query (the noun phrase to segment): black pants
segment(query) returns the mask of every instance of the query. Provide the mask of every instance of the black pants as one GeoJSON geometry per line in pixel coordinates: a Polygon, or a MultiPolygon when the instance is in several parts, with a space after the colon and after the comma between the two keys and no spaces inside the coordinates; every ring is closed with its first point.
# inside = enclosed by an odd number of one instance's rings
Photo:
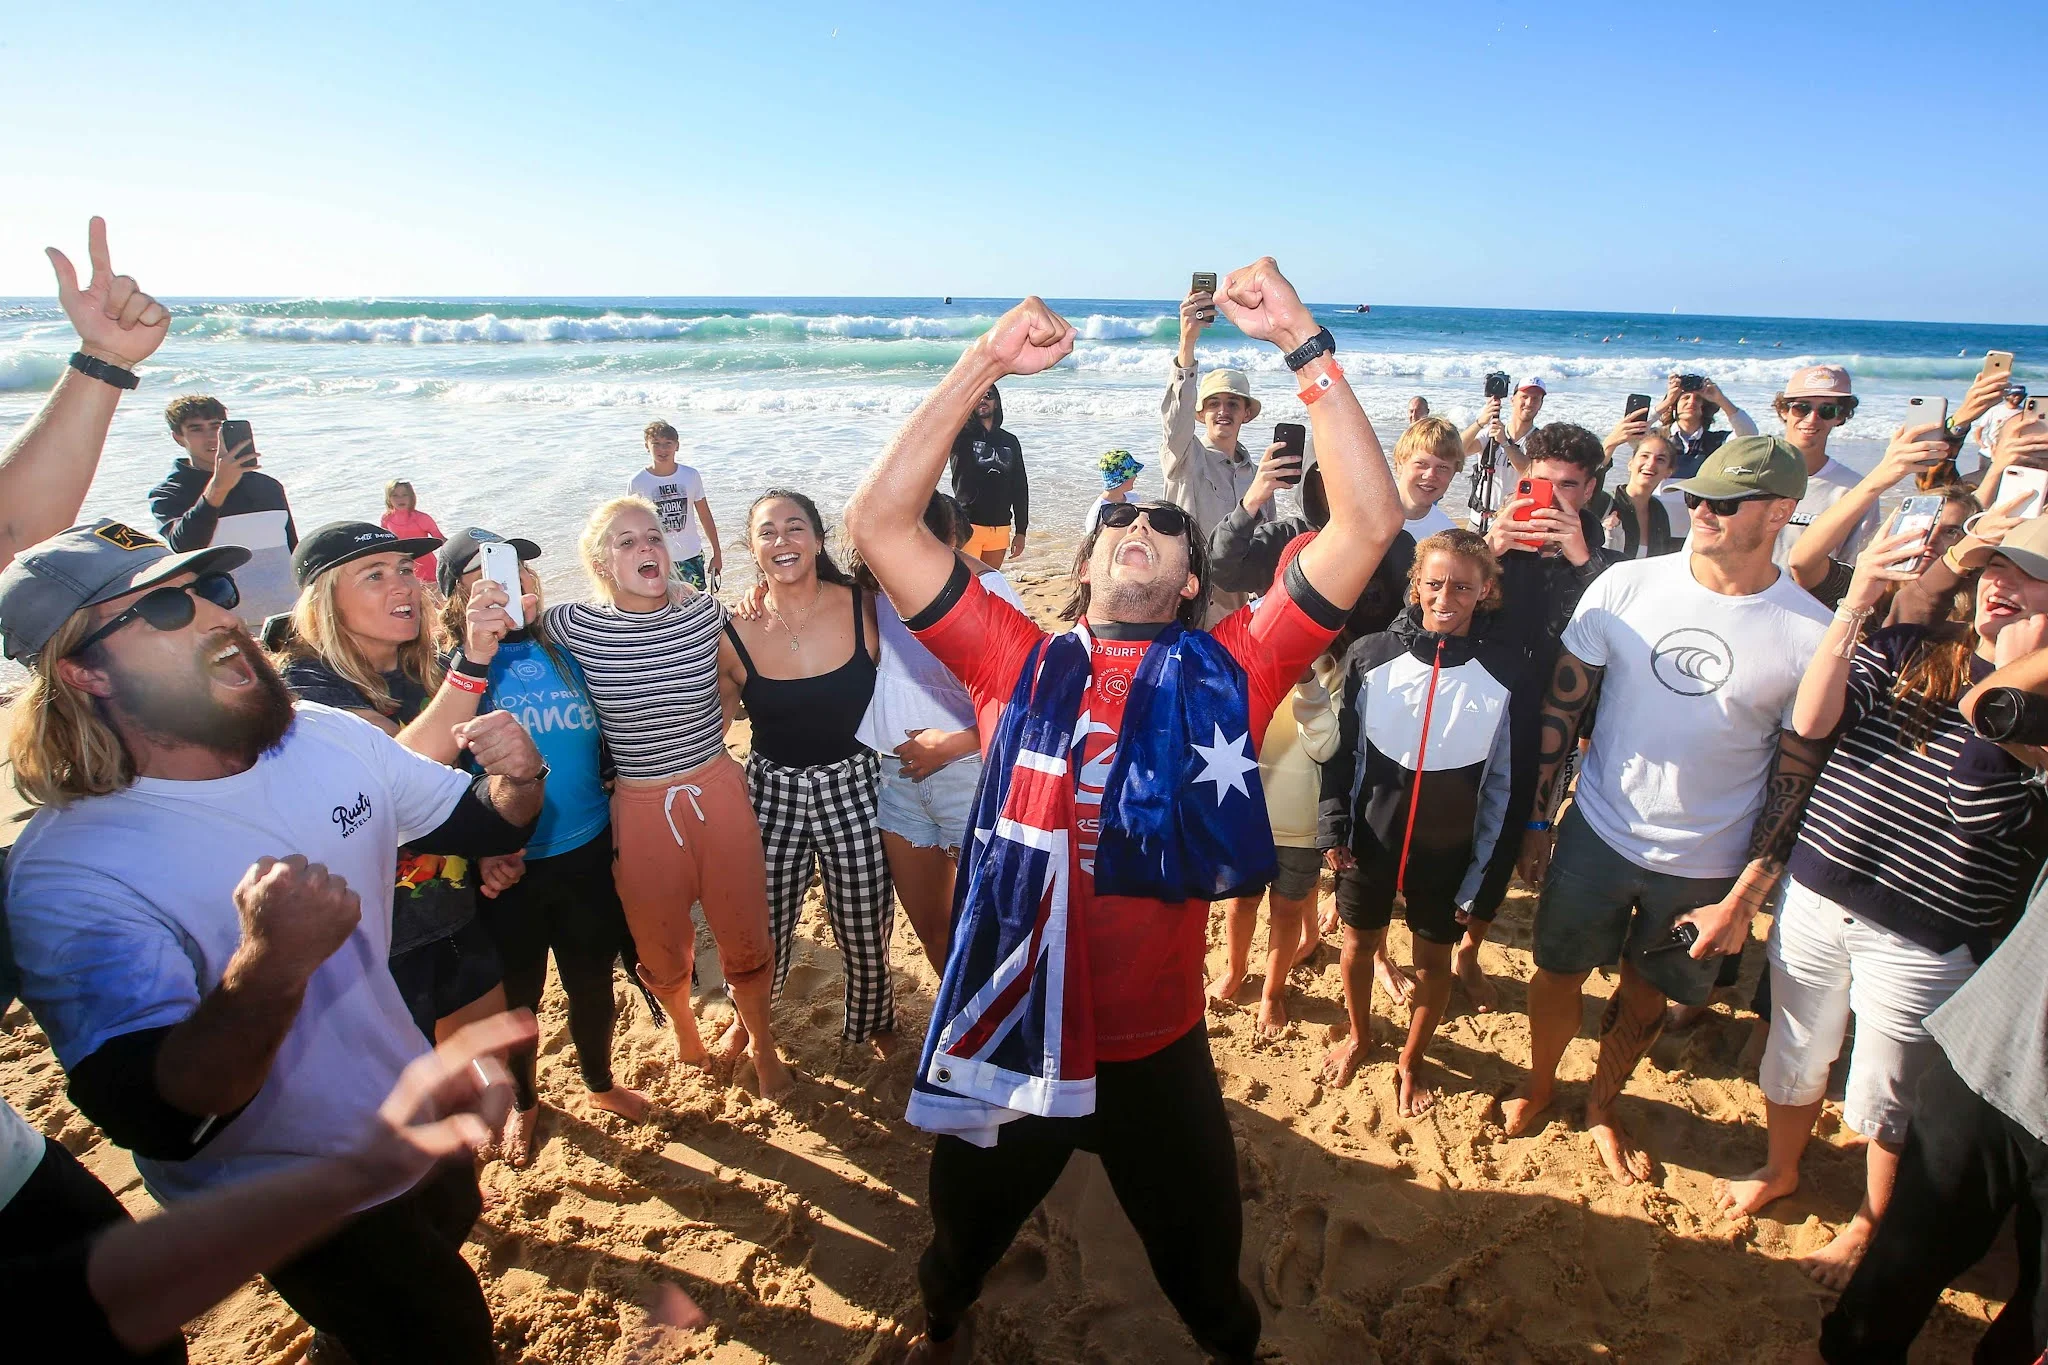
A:
{"type": "MultiPolygon", "coordinates": [[[[630,948],[630,935],[612,875],[613,845],[609,826],[588,842],[564,853],[528,861],[523,878],[494,899],[483,899],[481,919],[496,944],[509,1008],[538,1009],[545,984],[550,949],[568,1001],[569,1029],[583,1083],[593,1094],[610,1090],[613,1084],[610,1056],[615,1010],[613,990],[614,962],[630,948]]],[[[517,1106],[524,1111],[537,1103],[534,1048],[508,1055],[517,1106]]]]}
{"type": "Polygon", "coordinates": [[[1098,1065],[1096,1113],[1081,1119],[1022,1118],[1003,1125],[996,1146],[984,1149],[947,1135],[935,1139],[930,1169],[929,1200],[934,1236],[919,1264],[919,1278],[929,1330],[936,1339],[950,1337],[1024,1222],[1053,1186],[1076,1148],[1098,1154],[1119,1202],[1144,1244],[1156,1280],[1202,1349],[1225,1360],[1250,1362],[1262,1330],[1259,1310],[1238,1274],[1243,1221],[1234,1147],[1203,1024],[1199,1024],[1164,1050],[1137,1061],[1098,1065]]]}
{"type": "Polygon", "coordinates": [[[476,1277],[459,1251],[482,1208],[474,1167],[466,1158],[443,1166],[410,1192],[365,1211],[331,1237],[265,1275],[274,1290],[312,1326],[335,1337],[359,1365],[494,1365],[491,1315],[476,1277]]]}
{"type": "Polygon", "coordinates": [[[130,1352],[114,1337],[102,1308],[89,1291],[86,1272],[91,1245],[102,1229],[131,1220],[120,1200],[58,1144],[45,1137],[43,1157],[22,1187],[0,1210],[0,1315],[8,1324],[9,1355],[37,1338],[53,1349],[19,1356],[85,1363],[142,1361],[168,1365],[188,1359],[182,1336],[144,1355],[130,1352]]]}
{"type": "Polygon", "coordinates": [[[1821,1352],[1831,1362],[1876,1365],[1906,1361],[1908,1349],[1947,1285],[1989,1251],[2008,1211],[2014,1211],[2020,1279],[2006,1306],[1979,1342],[1974,1358],[1978,1365],[2033,1365],[2048,1342],[2048,1300],[2043,1296],[2044,1212],[2048,1212],[2048,1147],[1969,1088],[1942,1055],[1923,1078],[1891,1202],[1858,1270],[1822,1327],[1821,1352]]]}

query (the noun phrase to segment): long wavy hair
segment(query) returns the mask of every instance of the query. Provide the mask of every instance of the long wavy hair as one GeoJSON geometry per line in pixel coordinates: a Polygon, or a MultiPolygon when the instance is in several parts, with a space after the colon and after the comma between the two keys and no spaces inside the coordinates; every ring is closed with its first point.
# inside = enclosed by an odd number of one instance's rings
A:
{"type": "MultiPolygon", "coordinates": [[[[92,629],[92,611],[85,608],[68,618],[32,661],[27,682],[14,696],[10,708],[8,748],[16,791],[31,805],[62,807],[79,798],[106,794],[126,788],[135,778],[134,764],[95,696],[69,685],[58,673],[58,665],[92,629]]],[[[96,643],[84,656],[89,663],[104,646],[96,643]]]]}
{"type": "Polygon", "coordinates": [[[786,488],[771,488],[760,495],[749,505],[746,520],[750,556],[753,537],[753,519],[757,510],[766,502],[779,499],[791,501],[798,505],[809,522],[820,547],[815,563],[817,576],[821,582],[850,587],[855,587],[855,579],[832,558],[827,542],[827,528],[814,501],[804,493],[786,488]]]}
{"type": "MultiPolygon", "coordinates": [[[[1971,575],[1959,581],[1950,601],[1948,619],[1932,624],[1900,670],[1889,694],[1889,714],[1896,718],[1902,741],[1924,754],[1933,725],[1971,685],[1971,662],[1981,640],[1974,626],[1976,588],[1980,575],[1971,575]]],[[[1960,485],[1949,485],[1936,490],[1947,504],[1958,505],[1971,514],[1982,508],[1974,492],[1960,485]]]]}
{"type": "MultiPolygon", "coordinates": [[[[1189,513],[1187,539],[1190,571],[1198,580],[1198,590],[1194,597],[1181,600],[1174,618],[1186,629],[1201,629],[1206,614],[1210,590],[1210,571],[1206,551],[1206,535],[1189,513]]],[[[1072,572],[1072,591],[1058,613],[1060,619],[1070,622],[1078,622],[1085,618],[1092,600],[1091,585],[1081,578],[1081,569],[1087,565],[1103,528],[1098,517],[1095,525],[1084,535],[1077,549],[1072,572]]],[[[1159,500],[1145,502],[1143,506],[1179,506],[1159,500]]]]}
{"type": "MultiPolygon", "coordinates": [[[[303,588],[291,612],[291,634],[282,648],[273,657],[280,671],[297,659],[318,659],[362,693],[379,714],[391,717],[399,707],[382,675],[370,663],[366,652],[343,623],[337,601],[339,574],[349,566],[343,563],[321,573],[303,588]]],[[[435,647],[435,624],[424,582],[420,586],[415,638],[398,647],[398,670],[430,694],[440,687],[444,672],[435,647]]]]}

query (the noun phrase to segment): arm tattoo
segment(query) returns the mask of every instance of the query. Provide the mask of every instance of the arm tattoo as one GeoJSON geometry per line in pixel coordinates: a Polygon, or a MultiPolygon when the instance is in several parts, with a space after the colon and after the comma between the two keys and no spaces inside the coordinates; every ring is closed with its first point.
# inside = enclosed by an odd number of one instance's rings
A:
{"type": "Polygon", "coordinates": [[[1747,857],[1775,878],[1780,873],[1802,820],[1810,793],[1831,748],[1826,743],[1806,740],[1790,730],[1780,732],[1779,747],[1766,782],[1763,805],[1752,828],[1747,857]]]}
{"type": "Polygon", "coordinates": [[[1574,747],[1588,711],[1595,705],[1604,670],[1587,664],[1566,651],[1559,655],[1538,724],[1539,774],[1535,811],[1547,811],[1550,807],[1553,788],[1566,758],[1574,747]]]}

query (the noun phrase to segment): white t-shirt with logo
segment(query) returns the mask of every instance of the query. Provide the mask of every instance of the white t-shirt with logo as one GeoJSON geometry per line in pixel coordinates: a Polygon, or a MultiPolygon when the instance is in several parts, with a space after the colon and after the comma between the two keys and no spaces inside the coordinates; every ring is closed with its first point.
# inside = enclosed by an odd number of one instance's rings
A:
{"type": "Polygon", "coordinates": [[[700,473],[691,466],[678,464],[674,473],[662,476],[646,468],[635,474],[629,484],[629,491],[652,502],[657,509],[671,559],[677,563],[703,555],[703,544],[696,525],[695,504],[706,498],[700,473]]]}
{"type": "MultiPolygon", "coordinates": [[[[1832,507],[1860,482],[1861,476],[1844,464],[1830,456],[1818,472],[1809,475],[1806,493],[1798,503],[1791,521],[1781,530],[1773,555],[1774,562],[1782,567],[1788,564],[1792,548],[1806,528],[1822,513],[1832,507]]],[[[1882,525],[1883,514],[1874,503],[1842,544],[1832,552],[1832,557],[1845,562],[1853,561],[1882,525]]]]}
{"type": "MultiPolygon", "coordinates": [[[[216,986],[243,936],[232,893],[259,858],[298,854],[342,877],[362,897],[359,927],[310,977],[302,1004],[255,1099],[188,1162],[135,1161],[153,1195],[167,1201],[312,1158],[351,1151],[403,1068],[427,1049],[389,972],[393,878],[398,846],[432,830],[450,814],[472,777],[409,752],[365,720],[302,701],[285,742],[241,774],[203,782],[141,778],[122,791],[40,811],[23,831],[8,861],[5,912],[26,1001],[66,1069],[122,1034],[180,1024],[216,986]]],[[[382,1190],[366,1207],[403,1191],[382,1190]]]]}
{"type": "Polygon", "coordinates": [[[1565,649],[1585,663],[1604,669],[1593,735],[1575,791],[1576,806],[1598,837],[1628,860],[1653,872],[1700,878],[1732,877],[1745,866],[1748,841],[1781,730],[1788,727],[1801,676],[1827,629],[1831,613],[1782,572],[1771,586],[1754,595],[1728,596],[1712,592],[1693,577],[1689,552],[1611,566],[1587,589],[1561,639],[1565,649]]]}

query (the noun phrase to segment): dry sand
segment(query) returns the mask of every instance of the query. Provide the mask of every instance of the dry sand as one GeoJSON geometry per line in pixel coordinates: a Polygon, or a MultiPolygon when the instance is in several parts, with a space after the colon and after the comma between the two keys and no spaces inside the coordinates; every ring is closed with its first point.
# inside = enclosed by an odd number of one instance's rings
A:
{"type": "MultiPolygon", "coordinates": [[[[1211,1011],[1208,1027],[1238,1145],[1245,1218],[1243,1272],[1266,1316],[1265,1358],[1295,1362],[1777,1361],[1813,1334],[1829,1298],[1792,1263],[1848,1218],[1860,1193],[1862,1158],[1829,1116],[1805,1163],[1806,1187],[1755,1220],[1732,1226],[1712,1212],[1712,1180],[1756,1166],[1764,1146],[1762,1097],[1736,1062],[1751,1022],[1719,1008],[1688,1035],[1663,1038],[1631,1083],[1618,1112],[1661,1162],[1651,1184],[1617,1189],[1572,1119],[1594,1067],[1593,1027],[1613,982],[1593,977],[1583,1033],[1565,1057],[1560,1107],[1538,1134],[1504,1139],[1495,1102],[1528,1063],[1529,896],[1518,893],[1505,909],[1483,965],[1501,987],[1503,1013],[1476,1016],[1457,998],[1432,1053],[1444,1093],[1435,1111],[1410,1122],[1396,1116],[1393,1066],[1406,1012],[1379,999],[1370,1063],[1340,1092],[1314,1080],[1320,1054],[1344,1020],[1333,944],[1293,976],[1293,1027],[1277,1042],[1254,1039],[1257,970],[1234,1008],[1211,1011]]],[[[666,1038],[621,980],[617,1075],[660,1101],[656,1120],[640,1127],[582,1108],[560,993],[552,984],[542,1013],[542,1143],[531,1169],[484,1168],[487,1210],[468,1249],[494,1310],[502,1360],[542,1362],[893,1362],[915,1329],[928,1140],[901,1119],[935,980],[900,915],[895,940],[904,1046],[887,1062],[840,1047],[840,960],[813,904],[775,1023],[803,1083],[787,1104],[771,1104],[665,1065],[666,1038]],[[712,1326],[687,1334],[653,1325],[647,1308],[663,1285],[680,1285],[708,1311],[712,1326]]],[[[1200,1357],[1158,1290],[1094,1158],[1080,1154],[990,1280],[980,1313],[983,1362],[1194,1362],[1200,1357]]],[[[103,1177],[138,1214],[151,1207],[128,1160],[65,1102],[61,1073],[26,1011],[16,1006],[0,1035],[0,1093],[103,1177]]],[[[266,1287],[253,1282],[191,1328],[195,1362],[291,1362],[303,1357],[311,1334],[266,1287]]],[[[1912,1359],[1960,1362],[2012,1281],[2007,1255],[1946,1296],[1912,1359]]],[[[1039,550],[1015,577],[1041,612],[1053,597],[1039,550]]],[[[1211,921],[1212,968],[1220,964],[1220,913],[1211,921]]],[[[1391,937],[1405,962],[1407,935],[1397,920],[1391,937]]]]}

